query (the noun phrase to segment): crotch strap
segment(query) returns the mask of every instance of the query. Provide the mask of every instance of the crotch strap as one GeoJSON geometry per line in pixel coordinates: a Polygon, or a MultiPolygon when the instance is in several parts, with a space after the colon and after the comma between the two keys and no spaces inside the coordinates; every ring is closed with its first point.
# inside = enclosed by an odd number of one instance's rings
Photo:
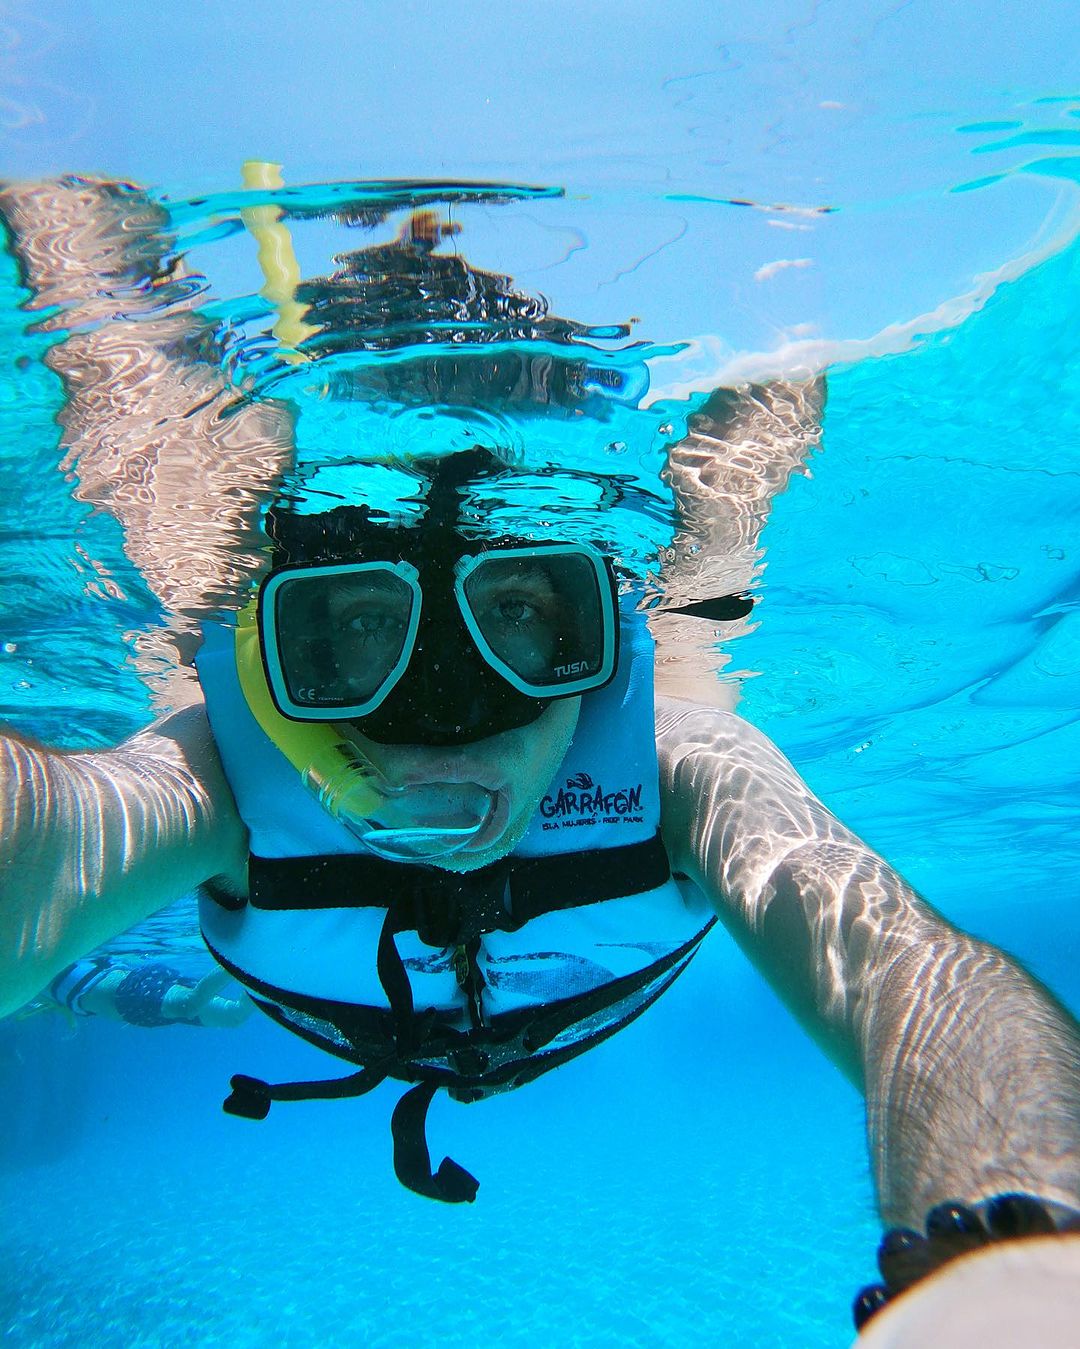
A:
{"type": "MultiPolygon", "coordinates": [[[[394,1170],[400,1183],[421,1196],[449,1203],[474,1202],[480,1183],[465,1169],[448,1157],[444,1157],[437,1171],[432,1171],[426,1135],[426,1115],[437,1086],[433,1083],[422,1083],[407,1091],[393,1110],[391,1126],[394,1170]]],[[[223,1109],[234,1116],[256,1120],[265,1119],[273,1101],[293,1101],[309,1099],[342,1099],[364,1095],[384,1080],[388,1074],[388,1065],[380,1064],[339,1079],[273,1084],[246,1075],[234,1075],[231,1079],[231,1094],[223,1104],[223,1109]]]]}
{"type": "MultiPolygon", "coordinates": [[[[231,1094],[222,1105],[226,1113],[258,1121],[267,1118],[272,1102],[320,1099],[344,1099],[362,1096],[384,1081],[394,1067],[401,1067],[421,1047],[427,1028],[416,1024],[411,987],[393,935],[409,922],[404,904],[392,904],[382,925],[377,960],[379,978],[395,1018],[395,1052],[378,1063],[339,1079],[273,1084],[245,1075],[234,1075],[230,1080],[231,1094]]],[[[393,1111],[391,1123],[394,1171],[400,1183],[419,1195],[447,1203],[474,1202],[480,1183],[453,1159],[445,1157],[433,1173],[426,1136],[426,1114],[438,1086],[434,1083],[421,1083],[406,1092],[393,1111]]]]}

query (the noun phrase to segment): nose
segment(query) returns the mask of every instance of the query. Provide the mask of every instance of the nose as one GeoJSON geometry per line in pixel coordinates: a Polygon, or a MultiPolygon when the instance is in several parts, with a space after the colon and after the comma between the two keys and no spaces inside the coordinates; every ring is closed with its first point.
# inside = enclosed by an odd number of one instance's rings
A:
{"type": "Polygon", "coordinates": [[[469,744],[536,720],[548,702],[521,694],[483,660],[454,605],[452,616],[445,611],[422,619],[413,654],[405,674],[382,704],[357,724],[368,737],[380,743],[449,746],[469,744]]]}
{"type": "Polygon", "coordinates": [[[410,691],[413,707],[413,723],[430,744],[460,744],[483,738],[492,733],[487,727],[491,703],[502,691],[491,687],[491,676],[504,683],[481,659],[461,621],[454,625],[460,631],[450,632],[447,625],[430,625],[418,635],[417,647],[406,680],[415,685],[410,691]]]}

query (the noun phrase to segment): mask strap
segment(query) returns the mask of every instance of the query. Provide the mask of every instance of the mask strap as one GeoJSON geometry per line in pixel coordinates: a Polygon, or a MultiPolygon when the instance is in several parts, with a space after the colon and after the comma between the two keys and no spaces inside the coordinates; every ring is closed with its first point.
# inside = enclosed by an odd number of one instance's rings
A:
{"type": "Polygon", "coordinates": [[[754,599],[745,592],[698,601],[693,601],[684,605],[661,607],[647,611],[651,614],[682,614],[714,621],[727,622],[738,620],[750,614],[754,607],[754,599]]]}

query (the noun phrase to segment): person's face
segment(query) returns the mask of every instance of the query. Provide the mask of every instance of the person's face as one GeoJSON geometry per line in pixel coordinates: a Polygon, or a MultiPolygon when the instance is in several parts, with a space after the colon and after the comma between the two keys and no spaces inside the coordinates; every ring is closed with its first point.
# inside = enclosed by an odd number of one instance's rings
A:
{"type": "Polygon", "coordinates": [[[488,864],[508,854],[518,844],[568,749],[579,719],[580,697],[555,699],[536,719],[526,725],[463,745],[435,747],[376,743],[349,724],[346,734],[386,779],[390,789],[403,789],[390,808],[391,814],[379,823],[400,828],[424,823],[431,811],[451,807],[464,788],[480,787],[493,797],[493,806],[486,824],[464,849],[437,862],[446,870],[470,871],[488,864]]]}

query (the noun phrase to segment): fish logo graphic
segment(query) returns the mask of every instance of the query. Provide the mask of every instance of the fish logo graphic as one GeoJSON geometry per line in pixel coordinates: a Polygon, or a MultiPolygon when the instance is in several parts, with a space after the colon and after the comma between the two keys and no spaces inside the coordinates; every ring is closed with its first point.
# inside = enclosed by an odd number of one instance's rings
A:
{"type": "Polygon", "coordinates": [[[592,778],[585,772],[579,772],[567,778],[566,783],[567,788],[578,790],[586,790],[592,788],[594,784],[592,778]]]}

